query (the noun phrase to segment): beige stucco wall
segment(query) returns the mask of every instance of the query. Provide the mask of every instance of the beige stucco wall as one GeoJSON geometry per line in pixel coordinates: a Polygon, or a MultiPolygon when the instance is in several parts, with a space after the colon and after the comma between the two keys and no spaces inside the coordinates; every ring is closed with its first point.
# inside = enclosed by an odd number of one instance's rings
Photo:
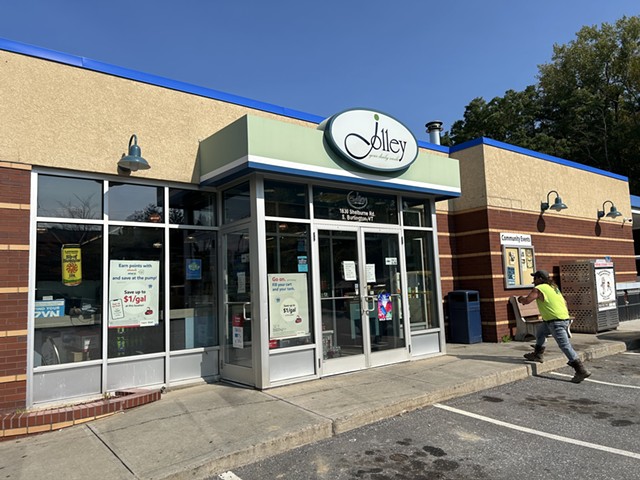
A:
{"type": "MultiPolygon", "coordinates": [[[[597,212],[606,200],[611,200],[625,217],[631,217],[628,183],[622,180],[537,158],[489,146],[484,146],[485,160],[487,200],[489,206],[515,209],[540,213],[540,203],[546,201],[548,192],[556,190],[569,208],[562,211],[562,215],[596,221],[597,212]]],[[[549,200],[552,205],[556,195],[551,194],[549,200]]],[[[611,204],[607,204],[605,208],[608,213],[611,204]]],[[[545,215],[558,213],[550,210],[545,215]]],[[[606,218],[600,221],[613,221],[606,218]]]]}
{"type": "Polygon", "coordinates": [[[461,211],[484,207],[487,203],[487,193],[485,188],[486,176],[484,161],[484,145],[478,145],[467,149],[456,152],[450,156],[459,160],[460,170],[461,195],[459,198],[448,201],[449,210],[454,211],[461,211]]]}
{"type": "MultiPolygon", "coordinates": [[[[510,209],[529,212],[540,213],[540,203],[547,200],[547,194],[553,190],[557,191],[568,208],[560,214],[567,216],[596,221],[598,212],[606,200],[611,200],[625,217],[631,217],[628,183],[611,177],[492,146],[482,144],[456,152],[451,156],[460,160],[460,169],[462,194],[460,198],[449,201],[450,209],[455,212],[489,207],[510,209]]],[[[548,201],[552,204],[556,196],[552,193],[548,201]]],[[[547,211],[544,215],[557,215],[555,211],[547,211]]],[[[607,204],[605,208],[608,213],[611,204],[607,204]]],[[[605,218],[600,221],[614,221],[611,219],[605,218]]]]}
{"type": "Polygon", "coordinates": [[[247,113],[269,117],[315,128],[314,124],[190,94],[150,85],[23,55],[0,51],[0,160],[34,165],[113,174],[117,174],[117,162],[122,155],[127,153],[129,138],[135,133],[144,158],[150,163],[152,169],[131,173],[135,177],[198,183],[197,153],[199,142],[247,113]]]}

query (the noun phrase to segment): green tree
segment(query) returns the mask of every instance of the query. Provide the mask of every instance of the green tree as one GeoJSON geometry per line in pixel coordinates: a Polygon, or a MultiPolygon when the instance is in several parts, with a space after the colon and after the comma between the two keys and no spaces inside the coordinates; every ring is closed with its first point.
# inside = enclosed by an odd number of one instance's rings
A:
{"type": "Polygon", "coordinates": [[[445,141],[455,145],[480,136],[484,136],[628,176],[632,192],[640,192],[640,163],[636,160],[640,147],[640,16],[622,18],[613,25],[604,23],[599,27],[591,26],[583,27],[576,35],[576,39],[565,45],[555,45],[551,62],[539,66],[538,83],[521,92],[507,91],[503,97],[497,97],[488,102],[476,97],[467,105],[463,120],[456,121],[444,137],[445,141]]]}

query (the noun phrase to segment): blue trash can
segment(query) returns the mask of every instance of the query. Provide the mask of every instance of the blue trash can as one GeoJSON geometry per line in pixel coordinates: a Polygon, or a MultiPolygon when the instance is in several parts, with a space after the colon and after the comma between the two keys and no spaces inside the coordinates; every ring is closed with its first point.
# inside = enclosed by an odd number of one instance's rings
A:
{"type": "Polygon", "coordinates": [[[450,343],[462,343],[469,344],[482,342],[482,333],[479,292],[472,290],[459,290],[448,293],[450,343]]]}

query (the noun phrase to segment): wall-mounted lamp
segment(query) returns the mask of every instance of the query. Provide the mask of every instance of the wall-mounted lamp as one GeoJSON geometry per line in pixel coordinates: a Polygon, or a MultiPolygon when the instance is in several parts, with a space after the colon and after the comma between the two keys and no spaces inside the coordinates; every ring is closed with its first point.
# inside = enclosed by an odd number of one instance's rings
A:
{"type": "Polygon", "coordinates": [[[129,150],[128,155],[122,157],[118,162],[118,167],[127,172],[148,169],[151,167],[146,160],[141,155],[141,150],[137,143],[137,137],[134,133],[129,140],[129,150]]]}
{"type": "Polygon", "coordinates": [[[556,211],[560,211],[569,208],[562,200],[557,191],[553,190],[547,194],[546,202],[541,202],[541,213],[544,213],[546,210],[551,209],[556,211]],[[550,207],[549,200],[551,193],[556,193],[556,198],[553,204],[550,207]]]}
{"type": "Polygon", "coordinates": [[[605,216],[605,205],[608,203],[612,204],[608,213],[606,213],[606,217],[612,218],[614,219],[620,216],[622,216],[622,213],[618,211],[612,201],[608,200],[603,203],[602,210],[598,210],[597,214],[597,218],[599,219],[605,216]]]}

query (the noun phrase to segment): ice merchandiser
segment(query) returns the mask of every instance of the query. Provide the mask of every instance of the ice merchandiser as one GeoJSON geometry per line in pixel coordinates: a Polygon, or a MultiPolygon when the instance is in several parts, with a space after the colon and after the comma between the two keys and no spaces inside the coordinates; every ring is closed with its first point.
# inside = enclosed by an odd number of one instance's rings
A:
{"type": "Polygon", "coordinates": [[[562,292],[566,299],[570,315],[575,319],[571,327],[572,331],[583,333],[596,333],[617,328],[619,322],[616,291],[615,270],[613,262],[608,259],[590,259],[586,260],[566,261],[560,262],[560,279],[562,292]]]}

